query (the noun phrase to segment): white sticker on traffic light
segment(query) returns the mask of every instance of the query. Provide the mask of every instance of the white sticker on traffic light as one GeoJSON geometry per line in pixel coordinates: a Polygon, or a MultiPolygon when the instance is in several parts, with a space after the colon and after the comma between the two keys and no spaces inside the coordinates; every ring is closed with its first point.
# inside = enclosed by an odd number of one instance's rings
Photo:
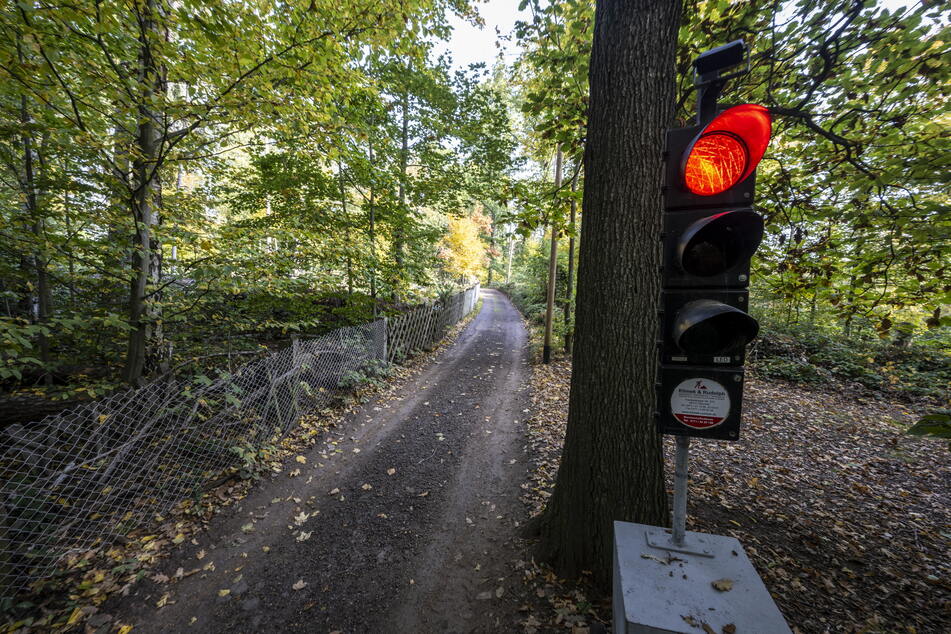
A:
{"type": "Polygon", "coordinates": [[[673,391],[670,398],[671,412],[676,419],[683,424],[694,429],[709,429],[719,425],[729,416],[731,404],[730,398],[725,387],[719,383],[706,378],[696,377],[681,381],[673,391]]]}

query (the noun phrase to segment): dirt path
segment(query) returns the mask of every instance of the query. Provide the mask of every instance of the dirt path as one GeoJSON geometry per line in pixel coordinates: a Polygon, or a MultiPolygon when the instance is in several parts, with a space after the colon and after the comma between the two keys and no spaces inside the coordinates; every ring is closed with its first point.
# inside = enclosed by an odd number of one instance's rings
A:
{"type": "Polygon", "coordinates": [[[516,526],[527,514],[517,495],[526,477],[524,426],[528,404],[526,336],[519,315],[504,295],[487,289],[482,310],[451,347],[387,401],[374,400],[353,413],[338,431],[272,478],[260,484],[240,505],[215,519],[194,544],[186,541],[161,569],[173,582],[164,585],[145,580],[110,609],[119,622],[135,625],[134,632],[460,632],[509,631],[515,627],[516,611],[512,562],[519,555],[513,542],[516,526]],[[178,569],[186,575],[175,583],[178,569]]]}

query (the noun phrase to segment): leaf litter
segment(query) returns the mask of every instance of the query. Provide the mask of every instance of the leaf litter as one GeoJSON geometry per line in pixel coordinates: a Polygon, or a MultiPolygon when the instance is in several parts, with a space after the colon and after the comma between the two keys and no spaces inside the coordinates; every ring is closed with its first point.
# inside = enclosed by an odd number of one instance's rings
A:
{"type": "MultiPolygon", "coordinates": [[[[747,381],[741,437],[738,442],[694,441],[691,452],[688,518],[688,529],[738,538],[794,632],[946,632],[951,566],[947,551],[951,513],[951,455],[941,443],[903,434],[933,403],[906,403],[851,383],[832,384],[823,389],[775,380],[764,380],[752,375],[747,381]]],[[[533,406],[528,422],[532,477],[523,487],[523,499],[535,514],[540,513],[551,494],[565,433],[571,370],[570,360],[562,357],[549,365],[533,365],[533,406]]],[[[533,562],[526,565],[526,597],[542,591],[549,602],[547,613],[531,614],[521,623],[525,632],[564,627],[569,616],[608,623],[610,619],[609,603],[580,583],[561,581],[548,569],[533,562]]],[[[673,443],[667,440],[668,494],[672,494],[673,443]]]]}

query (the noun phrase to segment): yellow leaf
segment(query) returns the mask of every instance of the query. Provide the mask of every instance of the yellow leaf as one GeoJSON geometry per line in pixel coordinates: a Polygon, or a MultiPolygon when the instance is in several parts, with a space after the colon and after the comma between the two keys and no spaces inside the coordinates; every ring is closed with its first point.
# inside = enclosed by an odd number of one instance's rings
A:
{"type": "Polygon", "coordinates": [[[296,458],[296,462],[303,464],[306,464],[306,457],[302,455],[298,455],[296,458]]]}
{"type": "Polygon", "coordinates": [[[132,625],[121,625],[117,631],[117,634],[127,634],[132,631],[133,627],[132,625]]]}
{"type": "Polygon", "coordinates": [[[70,616],[67,622],[67,625],[74,625],[78,623],[82,617],[83,613],[81,609],[77,607],[73,611],[70,616]]]}
{"type": "Polygon", "coordinates": [[[221,589],[217,592],[219,597],[224,597],[230,594],[231,590],[229,589],[221,589]]]}

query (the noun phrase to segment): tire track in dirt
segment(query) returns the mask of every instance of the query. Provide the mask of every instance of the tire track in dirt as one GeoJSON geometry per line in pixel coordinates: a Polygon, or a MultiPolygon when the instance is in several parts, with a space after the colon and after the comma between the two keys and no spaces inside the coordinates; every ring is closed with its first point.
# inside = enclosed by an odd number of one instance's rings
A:
{"type": "Polygon", "coordinates": [[[528,512],[518,499],[527,468],[523,422],[529,402],[526,336],[520,316],[504,295],[485,289],[482,311],[432,365],[401,387],[388,401],[374,400],[349,415],[343,424],[345,436],[332,455],[321,442],[304,454],[307,463],[286,465],[283,474],[258,485],[242,503],[215,519],[196,545],[184,544],[162,568],[171,577],[179,566],[187,570],[214,565],[167,587],[143,581],[113,609],[118,621],[135,625],[134,632],[465,632],[508,631],[516,625],[516,611],[512,562],[518,555],[514,532],[528,512]],[[170,593],[164,608],[154,607],[164,593],[170,593]],[[297,467],[301,475],[287,477],[297,467]]]}

